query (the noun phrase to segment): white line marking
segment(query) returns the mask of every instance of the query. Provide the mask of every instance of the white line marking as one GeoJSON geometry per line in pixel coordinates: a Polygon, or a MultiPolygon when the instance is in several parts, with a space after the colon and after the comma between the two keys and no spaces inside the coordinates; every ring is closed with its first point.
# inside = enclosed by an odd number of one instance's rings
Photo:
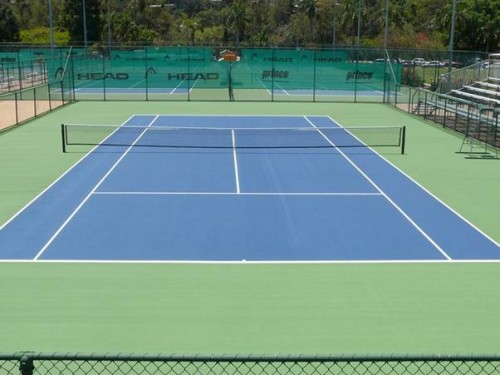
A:
{"type": "MultiPolygon", "coordinates": [[[[135,140],[120,157],[87,195],[58,229],[42,248],[36,255],[33,260],[38,260],[39,258],[67,225],[84,205],[89,199],[95,191],[105,180],[125,157],[133,147],[140,139],[146,132],[148,128],[146,127],[141,133],[135,140]]],[[[150,123],[148,126],[151,126],[156,120],[158,117],[157,115],[150,123]]]]}
{"type": "Polygon", "coordinates": [[[407,220],[413,226],[448,260],[453,260],[431,237],[402,209],[373,181],[370,177],[339,148],[319,129],[316,126],[316,125],[305,116],[304,117],[314,128],[318,129],[318,131],[325,139],[329,143],[334,147],[335,147],[340,154],[378,191],[386,198],[388,202],[396,208],[407,220]]]}
{"type": "MultiPolygon", "coordinates": [[[[140,80],[136,83],[128,87],[128,88],[132,88],[136,87],[143,82],[147,81],[145,79],[141,79],[143,80],[140,80]]],[[[125,89],[127,89],[126,87],[125,89]]]]}
{"type": "Polygon", "coordinates": [[[200,79],[196,79],[194,83],[192,84],[194,85],[188,86],[189,88],[188,93],[190,94],[195,87],[197,83],[199,80],[200,79]]]}
{"type": "MultiPolygon", "coordinates": [[[[97,80],[93,81],[88,81],[86,82],[88,83],[82,84],[78,87],[75,89],[83,89],[90,88],[93,86],[102,85],[100,84],[104,81],[100,80],[97,80]]],[[[97,87],[103,89],[105,89],[102,87],[97,87]]]]}
{"type": "Polygon", "coordinates": [[[276,82],[274,82],[274,86],[275,85],[277,86],[279,90],[283,91],[287,96],[291,96],[291,94],[280,85],[276,82]]]}
{"type": "Polygon", "coordinates": [[[227,196],[236,195],[261,196],[384,196],[378,192],[361,193],[341,192],[310,192],[312,193],[304,192],[275,192],[277,193],[269,192],[194,192],[187,191],[185,192],[180,191],[176,192],[148,191],[94,191],[93,195],[223,195],[227,196]]]}
{"type": "Polygon", "coordinates": [[[482,259],[460,260],[405,260],[317,260],[309,261],[305,260],[289,261],[274,260],[258,261],[247,260],[221,261],[217,260],[213,261],[197,260],[82,260],[52,260],[8,259],[0,259],[0,264],[5,263],[41,263],[64,264],[127,264],[131,265],[144,264],[180,264],[233,265],[291,265],[328,264],[340,264],[350,265],[369,264],[446,264],[448,265],[452,263],[473,264],[500,263],[500,259],[482,259]]]}
{"type": "MultiPolygon", "coordinates": [[[[500,248],[500,244],[477,227],[471,222],[443,201],[422,185],[410,176],[383,156],[381,155],[371,148],[374,153],[388,164],[395,169],[428,194],[433,198],[470,226],[485,237],[487,239],[500,248]]],[[[340,126],[342,126],[334,120],[329,116],[328,116],[334,123],[340,126]]]]}
{"type": "Polygon", "coordinates": [[[261,115],[257,114],[253,115],[245,114],[232,114],[228,115],[212,114],[164,114],[144,113],[146,114],[140,113],[142,114],[137,114],[133,116],[150,116],[171,117],[192,117],[196,118],[205,117],[223,117],[227,118],[236,117],[248,117],[255,118],[253,117],[262,118],[268,117],[273,118],[299,118],[303,119],[306,116],[322,117],[323,118],[331,119],[330,115],[321,115],[313,114],[305,115],[301,114],[281,115],[261,115]]]}
{"type": "Polygon", "coordinates": [[[185,80],[181,80],[181,82],[174,88],[170,91],[171,92],[167,94],[174,94],[174,93],[182,84],[185,80]]]}
{"type": "Polygon", "coordinates": [[[240,195],[240,188],[239,177],[238,166],[236,150],[236,142],[234,129],[231,130],[232,142],[232,146],[234,165],[235,180],[236,188],[236,193],[240,195]]]}
{"type": "Polygon", "coordinates": [[[258,79],[258,80],[260,83],[268,93],[271,97],[273,94],[267,87],[263,81],[259,78],[258,79]]]}
{"type": "MultiPolygon", "coordinates": [[[[0,231],[5,227],[11,222],[36,201],[57,183],[85,159],[90,155],[91,155],[94,150],[100,146],[97,145],[70,167],[54,181],[36,196],[16,213],[8,220],[4,224],[0,226],[0,231]]],[[[136,115],[132,115],[123,123],[125,124],[132,119],[136,115]]]]}
{"type": "MultiPolygon", "coordinates": [[[[494,244],[499,247],[500,247],[499,243],[482,231],[471,222],[464,217],[459,213],[452,208],[426,188],[406,173],[398,167],[381,155],[371,148],[374,153],[388,164],[399,172],[419,187],[437,201],[466,223],[494,244]]],[[[334,120],[330,116],[326,116],[332,121],[339,126],[342,126],[334,120]]]]}
{"type": "MultiPolygon", "coordinates": [[[[261,84],[267,91],[270,96],[273,96],[275,90],[276,90],[274,87],[275,86],[277,86],[277,90],[283,92],[285,95],[290,96],[292,95],[284,89],[275,81],[271,84],[272,86],[270,90],[263,81],[259,78],[259,81],[261,84]]],[[[279,96],[279,93],[278,94],[279,96]]]]}

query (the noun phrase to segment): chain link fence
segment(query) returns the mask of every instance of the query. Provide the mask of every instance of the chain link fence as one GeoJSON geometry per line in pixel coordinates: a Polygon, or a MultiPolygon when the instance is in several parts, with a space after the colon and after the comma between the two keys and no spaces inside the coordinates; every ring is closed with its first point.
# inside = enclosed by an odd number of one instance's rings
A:
{"type": "Polygon", "coordinates": [[[30,46],[7,44],[0,44],[0,92],[13,92],[29,87],[60,80],[62,72],[71,72],[71,85],[64,85],[76,100],[203,101],[269,101],[342,102],[385,102],[385,96],[391,94],[390,86],[396,83],[416,87],[427,87],[435,90],[443,74],[450,74],[459,68],[465,67],[488,58],[485,53],[454,50],[452,62],[449,51],[427,50],[364,48],[351,46],[306,48],[302,47],[275,47],[261,48],[226,46],[192,46],[96,45],[89,48],[71,47],[50,48],[46,46],[30,46]],[[240,59],[234,62],[219,61],[222,51],[233,48],[240,59]],[[391,71],[386,70],[387,61],[391,66],[391,71]]]}
{"type": "Polygon", "coordinates": [[[394,374],[399,375],[431,375],[500,374],[500,356],[459,356],[439,356],[435,355],[425,356],[267,356],[205,356],[197,355],[191,356],[139,355],[108,355],[64,353],[24,353],[0,354],[0,375],[56,375],[60,374],[89,375],[140,375],[144,374],[157,375],[163,374],[176,375],[335,375],[339,374],[382,375],[394,374]]]}
{"type": "Polygon", "coordinates": [[[3,51],[0,45],[0,131],[4,130],[51,111],[59,107],[74,101],[74,81],[71,66],[71,48],[67,50],[59,50],[50,57],[48,52],[46,59],[43,50],[33,50],[10,52],[3,51]],[[31,54],[38,57],[33,59],[31,54]]]}

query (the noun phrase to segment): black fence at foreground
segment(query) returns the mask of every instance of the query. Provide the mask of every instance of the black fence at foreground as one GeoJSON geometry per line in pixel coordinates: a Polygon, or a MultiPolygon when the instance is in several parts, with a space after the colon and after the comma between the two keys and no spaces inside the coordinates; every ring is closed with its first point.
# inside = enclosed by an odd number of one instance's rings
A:
{"type": "Polygon", "coordinates": [[[103,355],[72,353],[42,353],[25,352],[9,354],[0,353],[0,374],[5,375],[65,374],[86,375],[136,375],[140,374],[199,375],[323,375],[350,374],[382,375],[395,374],[426,375],[479,374],[500,374],[500,355],[479,356],[475,355],[425,355],[317,356],[248,356],[156,355],[141,355],[107,354],[103,355]]]}

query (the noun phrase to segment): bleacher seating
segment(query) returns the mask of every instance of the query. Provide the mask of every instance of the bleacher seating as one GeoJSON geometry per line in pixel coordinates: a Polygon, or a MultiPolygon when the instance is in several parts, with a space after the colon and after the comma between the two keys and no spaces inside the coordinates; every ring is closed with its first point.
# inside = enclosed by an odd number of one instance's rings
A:
{"type": "Polygon", "coordinates": [[[481,95],[494,99],[500,99],[500,91],[496,91],[482,88],[477,86],[464,86],[464,90],[481,95]]]}
{"type": "Polygon", "coordinates": [[[484,81],[483,81],[476,82],[476,83],[478,87],[483,87],[493,91],[500,92],[500,85],[495,84],[484,81]]]}
{"type": "Polygon", "coordinates": [[[493,107],[500,107],[500,79],[498,78],[489,77],[484,81],[480,81],[476,82],[472,85],[465,86],[460,89],[456,90],[452,90],[450,94],[456,97],[466,99],[475,102],[493,107]]]}

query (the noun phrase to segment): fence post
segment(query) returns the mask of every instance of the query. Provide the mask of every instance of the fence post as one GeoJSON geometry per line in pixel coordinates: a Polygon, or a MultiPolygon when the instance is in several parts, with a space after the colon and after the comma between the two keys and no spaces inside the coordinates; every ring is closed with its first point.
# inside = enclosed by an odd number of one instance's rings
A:
{"type": "Polygon", "coordinates": [[[21,375],[33,375],[34,369],[33,359],[29,357],[25,354],[20,360],[20,364],[19,369],[21,373],[21,375]]]}

